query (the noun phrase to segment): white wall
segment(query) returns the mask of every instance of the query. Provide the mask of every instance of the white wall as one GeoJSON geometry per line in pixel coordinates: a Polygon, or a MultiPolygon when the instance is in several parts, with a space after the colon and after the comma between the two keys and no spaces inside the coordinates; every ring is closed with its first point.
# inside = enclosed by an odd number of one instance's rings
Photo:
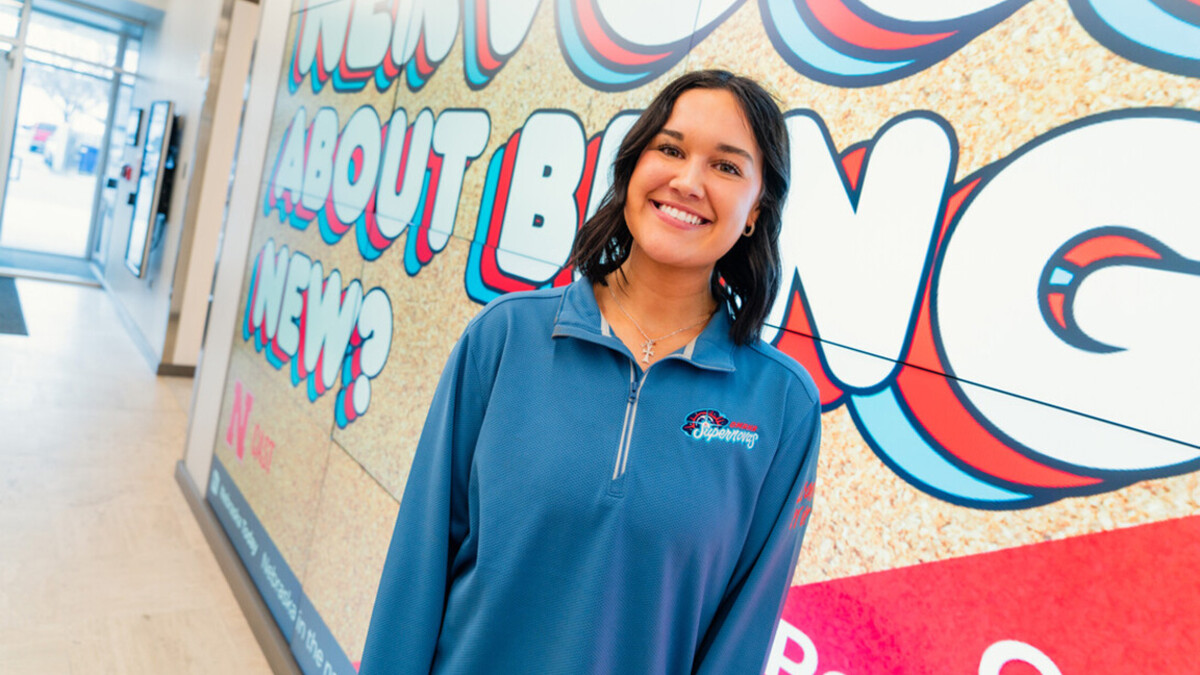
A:
{"type": "Polygon", "coordinates": [[[218,431],[217,424],[237,318],[238,302],[246,267],[269,131],[282,66],[291,1],[287,0],[264,0],[255,7],[261,9],[261,15],[242,130],[243,139],[236,159],[236,171],[228,205],[228,215],[221,240],[220,261],[213,288],[213,306],[209,319],[193,395],[194,400],[185,454],[185,464],[194,481],[202,490],[206,489],[209,469],[218,431]]]}
{"type": "MultiPolygon", "coordinates": [[[[195,162],[197,132],[208,84],[207,72],[197,72],[201,57],[211,49],[221,8],[221,0],[148,0],[145,4],[160,5],[164,11],[161,24],[148,26],[143,40],[138,79],[134,92],[133,105],[148,111],[154,100],[172,100],[181,126],[181,143],[165,234],[161,246],[151,253],[144,279],[135,278],[124,266],[124,254],[129,229],[130,207],[125,202],[133,182],[120,187],[104,275],[107,288],[135,325],[145,345],[160,363],[172,364],[176,353],[164,353],[174,277],[181,241],[195,233],[183,231],[186,202],[200,181],[193,181],[191,169],[195,162]]],[[[195,354],[178,365],[195,365],[195,354]]],[[[140,157],[140,149],[132,156],[140,157]]]]}
{"type": "Polygon", "coordinates": [[[170,0],[74,0],[78,2],[95,7],[95,8],[119,14],[148,23],[156,23],[160,22],[170,0]]]}
{"type": "Polygon", "coordinates": [[[218,242],[222,228],[241,116],[245,86],[254,49],[260,6],[255,3],[239,0],[234,6],[220,76],[210,138],[207,148],[207,161],[198,185],[193,187],[193,198],[199,199],[189,264],[182,285],[182,296],[176,304],[180,310],[180,321],[173,352],[168,361],[178,365],[195,365],[200,352],[214,270],[218,242]]]}

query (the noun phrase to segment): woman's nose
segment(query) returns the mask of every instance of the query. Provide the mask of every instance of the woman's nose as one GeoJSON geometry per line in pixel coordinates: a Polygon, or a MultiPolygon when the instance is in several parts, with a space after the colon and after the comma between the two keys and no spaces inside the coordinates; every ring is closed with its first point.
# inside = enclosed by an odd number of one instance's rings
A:
{"type": "Polygon", "coordinates": [[[695,161],[685,161],[679,165],[675,174],[670,182],[672,188],[684,195],[697,198],[703,197],[704,191],[703,186],[702,163],[695,161]]]}

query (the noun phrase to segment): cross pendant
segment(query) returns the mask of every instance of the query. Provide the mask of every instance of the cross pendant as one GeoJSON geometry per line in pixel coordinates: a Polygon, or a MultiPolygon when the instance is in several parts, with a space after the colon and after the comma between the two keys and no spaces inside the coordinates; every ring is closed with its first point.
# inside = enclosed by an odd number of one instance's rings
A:
{"type": "Polygon", "coordinates": [[[642,362],[649,365],[650,358],[654,353],[653,349],[654,345],[654,340],[648,340],[643,343],[642,352],[642,362]]]}

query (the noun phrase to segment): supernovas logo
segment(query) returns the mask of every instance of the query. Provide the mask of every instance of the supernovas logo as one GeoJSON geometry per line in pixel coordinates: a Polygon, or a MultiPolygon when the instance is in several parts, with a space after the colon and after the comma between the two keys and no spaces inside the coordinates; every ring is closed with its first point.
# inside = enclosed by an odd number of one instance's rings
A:
{"type": "Polygon", "coordinates": [[[744,445],[748,449],[752,449],[758,439],[757,426],[738,422],[730,423],[728,419],[715,409],[702,409],[689,414],[681,429],[684,433],[693,438],[707,442],[715,440],[744,445]]]}

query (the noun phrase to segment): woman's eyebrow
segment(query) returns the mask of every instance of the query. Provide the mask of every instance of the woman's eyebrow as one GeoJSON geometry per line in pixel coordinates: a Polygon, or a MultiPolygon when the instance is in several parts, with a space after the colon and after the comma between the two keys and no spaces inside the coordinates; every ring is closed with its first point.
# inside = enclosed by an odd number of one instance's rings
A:
{"type": "MultiPolygon", "coordinates": [[[[717,149],[722,152],[740,155],[753,162],[754,159],[751,153],[746,150],[736,146],[729,145],[724,143],[717,144],[717,149]]],[[[666,135],[681,141],[684,140],[684,135],[680,132],[663,127],[659,133],[666,135]]]]}
{"type": "Polygon", "coordinates": [[[718,151],[740,155],[753,162],[753,156],[747,151],[738,147],[722,143],[717,146],[718,151]]]}

